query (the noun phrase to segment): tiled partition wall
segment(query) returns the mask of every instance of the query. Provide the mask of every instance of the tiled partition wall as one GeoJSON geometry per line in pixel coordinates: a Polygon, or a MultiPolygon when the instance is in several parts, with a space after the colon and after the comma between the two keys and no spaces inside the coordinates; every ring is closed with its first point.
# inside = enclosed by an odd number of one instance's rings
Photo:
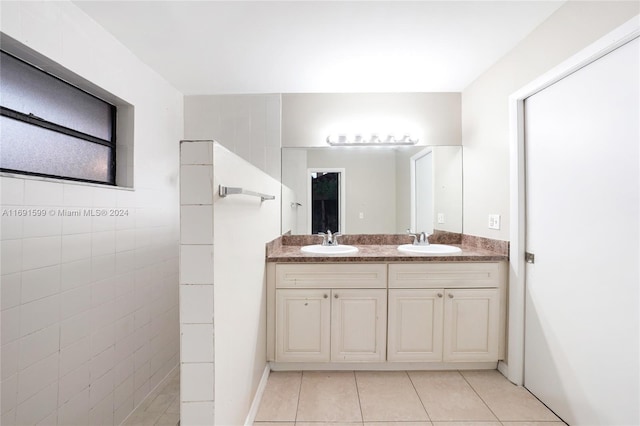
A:
{"type": "Polygon", "coordinates": [[[3,48],[8,39],[32,53],[31,57],[43,57],[125,101],[131,108],[131,140],[118,139],[133,151],[133,164],[126,165],[136,178],[125,183],[134,186],[128,189],[4,175],[0,178],[0,209],[1,233],[1,425],[110,425],[119,424],[178,363],[178,144],[183,132],[183,96],[71,2],[2,2],[0,18],[3,48]],[[127,212],[120,216],[65,216],[62,212],[97,208],[127,212]],[[45,216],[10,216],[12,212],[25,209],[46,212],[45,216]]]}
{"type": "Polygon", "coordinates": [[[260,381],[267,371],[266,356],[265,253],[265,243],[277,237],[280,232],[280,183],[217,143],[202,141],[186,141],[181,143],[181,250],[180,273],[181,365],[181,425],[188,426],[211,424],[238,425],[246,423],[260,381]],[[218,185],[236,187],[275,196],[274,200],[264,200],[250,195],[234,195],[223,198],[218,195],[218,185]]]}
{"type": "Polygon", "coordinates": [[[213,141],[182,141],[180,145],[180,293],[181,374],[180,413],[182,425],[214,425],[214,347],[213,316],[214,312],[213,259],[213,141]]]}

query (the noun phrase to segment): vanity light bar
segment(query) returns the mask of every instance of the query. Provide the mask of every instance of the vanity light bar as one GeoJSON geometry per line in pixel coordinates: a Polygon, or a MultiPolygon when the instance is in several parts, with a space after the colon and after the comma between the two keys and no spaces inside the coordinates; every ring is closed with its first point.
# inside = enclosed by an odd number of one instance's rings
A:
{"type": "Polygon", "coordinates": [[[355,134],[352,140],[344,134],[332,135],[327,136],[326,141],[330,146],[401,146],[414,145],[418,143],[419,139],[412,139],[409,134],[405,134],[402,138],[397,138],[393,135],[387,135],[383,140],[377,134],[373,134],[368,138],[363,137],[361,134],[355,134]]]}

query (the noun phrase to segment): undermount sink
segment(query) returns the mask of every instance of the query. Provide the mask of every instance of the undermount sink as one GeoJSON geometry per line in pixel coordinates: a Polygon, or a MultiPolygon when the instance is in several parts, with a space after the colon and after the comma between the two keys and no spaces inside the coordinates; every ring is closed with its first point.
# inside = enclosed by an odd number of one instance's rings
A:
{"type": "Polygon", "coordinates": [[[301,247],[301,252],[309,254],[338,255],[352,254],[358,252],[358,248],[350,245],[340,245],[332,246],[330,245],[326,246],[318,244],[314,245],[309,245],[301,247]]]}
{"type": "Polygon", "coordinates": [[[403,253],[420,254],[445,254],[460,253],[462,250],[458,247],[440,244],[418,245],[408,244],[398,246],[398,250],[403,253]]]}

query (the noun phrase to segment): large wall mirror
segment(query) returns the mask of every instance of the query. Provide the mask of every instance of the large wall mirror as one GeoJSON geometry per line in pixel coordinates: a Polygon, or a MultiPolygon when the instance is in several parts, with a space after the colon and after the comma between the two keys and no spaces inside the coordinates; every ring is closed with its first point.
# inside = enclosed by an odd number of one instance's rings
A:
{"type": "Polygon", "coordinates": [[[430,233],[436,230],[462,233],[462,146],[414,146],[401,147],[282,148],[282,232],[296,235],[323,232],[327,230],[351,234],[393,234],[404,233],[409,228],[417,232],[424,231],[430,233]]]}

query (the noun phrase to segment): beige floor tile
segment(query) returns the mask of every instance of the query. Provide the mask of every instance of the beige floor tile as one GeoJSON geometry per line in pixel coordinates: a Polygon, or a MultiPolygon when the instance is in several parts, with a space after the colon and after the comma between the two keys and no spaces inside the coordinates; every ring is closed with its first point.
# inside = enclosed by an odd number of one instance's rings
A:
{"type": "Polygon", "coordinates": [[[136,410],[127,420],[124,424],[126,426],[151,426],[155,425],[158,420],[162,417],[163,413],[153,412],[139,412],[136,410]]]}
{"type": "Polygon", "coordinates": [[[180,413],[180,402],[179,393],[174,400],[168,407],[165,413],[180,413]]]}
{"type": "Polygon", "coordinates": [[[297,422],[296,421],[295,426],[362,426],[362,422],[346,422],[348,423],[342,422],[297,422]]]}
{"type": "Polygon", "coordinates": [[[254,422],[253,426],[295,426],[295,422],[254,422]]]}
{"type": "Polygon", "coordinates": [[[157,395],[146,408],[144,412],[151,412],[164,413],[171,404],[178,396],[174,394],[166,394],[160,393],[162,394],[157,395]]]}
{"type": "Polygon", "coordinates": [[[301,380],[302,376],[302,372],[271,372],[264,392],[258,412],[255,421],[295,421],[301,380]]]}
{"type": "Polygon", "coordinates": [[[164,388],[160,389],[159,390],[159,394],[166,394],[177,395],[179,392],[179,388],[180,384],[179,381],[172,380],[166,384],[164,388]]]}
{"type": "Polygon", "coordinates": [[[412,422],[406,422],[402,421],[400,422],[366,422],[365,421],[364,426],[432,426],[432,423],[428,421],[412,422]]]}
{"type": "Polygon", "coordinates": [[[499,422],[493,422],[473,421],[465,421],[461,422],[433,422],[433,426],[500,426],[503,424],[499,422]]]}
{"type": "Polygon", "coordinates": [[[176,413],[165,413],[156,421],[155,426],[176,426],[178,423],[180,419],[180,415],[176,413]]]}
{"type": "Polygon", "coordinates": [[[333,422],[339,421],[346,422],[362,422],[358,393],[356,387],[354,372],[303,372],[297,416],[297,421],[302,422],[316,421],[333,422]]]}
{"type": "Polygon", "coordinates": [[[125,422],[123,422],[123,426],[140,426],[143,424],[142,421],[142,413],[134,412],[127,418],[125,422]]]}
{"type": "Polygon", "coordinates": [[[391,371],[387,372],[355,372],[362,411],[363,420],[368,422],[375,421],[429,421],[428,416],[406,372],[402,371],[391,371]]]}
{"type": "Polygon", "coordinates": [[[421,371],[408,373],[429,416],[432,421],[493,421],[497,420],[491,411],[458,371],[421,371]]]}
{"type": "Polygon", "coordinates": [[[502,422],[502,426],[560,426],[565,425],[567,424],[561,421],[557,421],[559,422],[502,422]]]}
{"type": "Polygon", "coordinates": [[[524,388],[512,384],[496,370],[485,370],[481,371],[463,371],[462,374],[478,394],[498,418],[500,421],[560,421],[557,417],[539,401],[524,388]]]}

